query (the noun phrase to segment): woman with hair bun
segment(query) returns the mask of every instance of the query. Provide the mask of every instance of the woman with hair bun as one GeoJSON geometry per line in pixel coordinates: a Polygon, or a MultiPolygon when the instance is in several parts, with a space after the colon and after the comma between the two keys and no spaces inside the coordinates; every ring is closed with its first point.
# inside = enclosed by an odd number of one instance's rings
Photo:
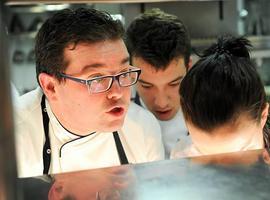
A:
{"type": "Polygon", "coordinates": [[[172,151],[171,156],[173,158],[224,153],[256,149],[269,148],[269,131],[267,127],[267,122],[269,105],[266,99],[266,95],[263,84],[249,55],[250,42],[243,37],[236,38],[231,36],[220,36],[216,43],[209,47],[203,54],[199,60],[188,72],[182,81],[179,92],[181,106],[187,126],[193,142],[192,146],[183,147],[180,140],[178,146],[172,151]]]}

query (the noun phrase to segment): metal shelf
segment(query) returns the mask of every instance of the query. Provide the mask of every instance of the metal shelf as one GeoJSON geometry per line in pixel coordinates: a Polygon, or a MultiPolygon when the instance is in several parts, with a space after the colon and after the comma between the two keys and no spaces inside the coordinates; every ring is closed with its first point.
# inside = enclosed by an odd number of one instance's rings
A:
{"type": "Polygon", "coordinates": [[[36,31],[32,32],[28,32],[20,33],[15,33],[17,34],[10,33],[8,36],[12,38],[29,39],[34,39],[37,33],[36,31]]]}
{"type": "Polygon", "coordinates": [[[6,5],[21,5],[38,4],[43,3],[47,4],[66,3],[72,3],[76,4],[85,3],[146,3],[163,2],[170,2],[189,1],[221,1],[219,0],[60,0],[56,1],[52,0],[38,0],[40,1],[32,0],[7,0],[6,3],[6,5]]]}
{"type": "MultiPolygon", "coordinates": [[[[250,41],[253,46],[252,51],[253,53],[254,51],[253,56],[260,57],[270,57],[270,35],[262,35],[260,36],[246,36],[247,39],[250,40],[250,41]]],[[[193,47],[199,50],[204,49],[208,47],[215,42],[217,38],[203,38],[201,39],[192,39],[191,43],[193,47]]]]}
{"type": "Polygon", "coordinates": [[[56,4],[52,5],[38,4],[35,5],[31,4],[25,4],[21,5],[15,4],[17,5],[13,4],[15,5],[11,5],[12,12],[17,13],[38,13],[53,12],[67,8],[71,7],[70,6],[70,4],[56,4]]]}

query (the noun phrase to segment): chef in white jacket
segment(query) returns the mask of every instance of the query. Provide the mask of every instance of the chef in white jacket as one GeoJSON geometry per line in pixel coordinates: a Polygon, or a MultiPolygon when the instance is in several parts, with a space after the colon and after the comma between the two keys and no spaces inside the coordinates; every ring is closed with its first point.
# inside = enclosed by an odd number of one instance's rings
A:
{"type": "Polygon", "coordinates": [[[122,39],[124,30],[121,23],[112,19],[108,14],[92,9],[81,8],[76,10],[67,9],[60,11],[46,21],[42,26],[37,35],[35,48],[37,77],[40,87],[20,97],[15,110],[16,132],[16,147],[19,177],[24,177],[86,169],[113,166],[123,164],[147,162],[164,159],[164,153],[159,126],[153,115],[134,104],[130,105],[130,86],[136,83],[141,70],[129,65],[129,55],[122,39]]]}

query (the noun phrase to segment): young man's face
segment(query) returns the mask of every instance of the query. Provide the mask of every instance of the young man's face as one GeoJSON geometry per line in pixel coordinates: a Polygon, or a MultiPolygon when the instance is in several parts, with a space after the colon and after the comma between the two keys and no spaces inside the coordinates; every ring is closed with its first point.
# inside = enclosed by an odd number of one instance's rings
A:
{"type": "MultiPolygon", "coordinates": [[[[110,132],[119,129],[123,124],[124,120],[130,100],[130,87],[120,87],[118,82],[114,80],[111,88],[105,92],[94,94],[89,93],[87,85],[76,82],[66,78],[63,82],[58,83],[55,94],[56,103],[54,105],[54,109],[57,110],[59,121],[65,126],[69,127],[78,132],[85,133],[93,131],[106,131],[110,132]]],[[[64,50],[65,61],[67,61],[68,65],[64,73],[70,76],[82,79],[88,79],[102,76],[119,74],[118,73],[127,71],[130,67],[129,62],[129,55],[125,46],[122,40],[110,41],[111,40],[92,44],[84,43],[77,44],[76,48],[68,47],[64,50]]]]}
{"type": "Polygon", "coordinates": [[[142,71],[136,88],[140,96],[148,109],[160,120],[169,120],[173,118],[179,110],[180,106],[180,98],[178,90],[182,79],[186,73],[186,69],[183,58],[178,58],[171,61],[165,70],[156,70],[152,65],[148,63],[140,57],[133,57],[132,62],[133,66],[139,67],[142,71]]]}

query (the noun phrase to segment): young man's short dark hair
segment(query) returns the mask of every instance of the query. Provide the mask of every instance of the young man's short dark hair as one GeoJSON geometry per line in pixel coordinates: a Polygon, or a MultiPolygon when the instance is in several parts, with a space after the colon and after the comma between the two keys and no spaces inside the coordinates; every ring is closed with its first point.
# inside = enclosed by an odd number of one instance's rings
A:
{"type": "Polygon", "coordinates": [[[191,50],[190,37],[187,29],[180,19],[177,18],[177,16],[165,13],[159,9],[153,9],[148,11],[147,11],[132,22],[128,28],[126,34],[126,43],[129,53],[133,56],[142,58],[157,69],[165,69],[170,62],[175,58],[180,57],[184,57],[185,65],[188,66],[190,55],[191,50]]]}

